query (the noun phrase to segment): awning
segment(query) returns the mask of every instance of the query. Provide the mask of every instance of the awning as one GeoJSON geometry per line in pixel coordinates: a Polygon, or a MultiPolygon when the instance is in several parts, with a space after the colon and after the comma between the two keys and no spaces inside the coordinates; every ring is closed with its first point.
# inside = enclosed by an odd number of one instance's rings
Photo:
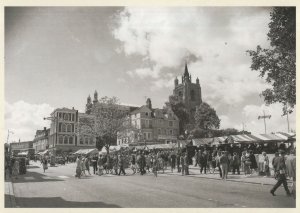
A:
{"type": "Polygon", "coordinates": [[[286,134],[280,133],[276,133],[274,134],[259,134],[237,135],[233,135],[229,136],[229,141],[231,141],[234,143],[261,143],[278,142],[285,142],[292,136],[288,137],[289,133],[284,133],[286,134]]]}
{"type": "Polygon", "coordinates": [[[40,155],[44,155],[48,153],[48,150],[46,150],[44,151],[39,153],[40,155]]]}
{"type": "Polygon", "coordinates": [[[73,154],[77,154],[86,155],[89,154],[94,154],[98,153],[98,149],[94,148],[96,149],[80,149],[73,154]]]}
{"type": "Polygon", "coordinates": [[[192,139],[193,146],[198,146],[210,144],[214,141],[214,138],[201,138],[199,139],[192,139]]]}

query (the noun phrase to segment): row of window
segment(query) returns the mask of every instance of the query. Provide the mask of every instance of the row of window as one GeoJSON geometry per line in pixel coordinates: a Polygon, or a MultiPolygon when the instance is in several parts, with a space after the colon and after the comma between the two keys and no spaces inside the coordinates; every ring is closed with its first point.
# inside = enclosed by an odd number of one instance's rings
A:
{"type": "MultiPolygon", "coordinates": [[[[153,120],[147,120],[141,119],[141,127],[144,128],[152,128],[153,124],[152,126],[153,122],[155,125],[156,123],[159,124],[163,125],[165,121],[166,123],[167,121],[161,120],[163,119],[159,120],[157,120],[151,121],[153,120]]],[[[168,121],[168,122],[168,126],[171,127],[173,127],[174,123],[173,121],[168,121]]],[[[135,120],[133,124],[136,128],[137,126],[137,120],[135,120]]]]}
{"type": "Polygon", "coordinates": [[[72,136],[59,136],[58,139],[58,144],[73,144],[74,142],[74,137],[72,136]]]}
{"type": "Polygon", "coordinates": [[[74,132],[74,124],[71,124],[59,123],[59,132],[74,132]]]}
{"type": "Polygon", "coordinates": [[[59,118],[64,120],[67,121],[75,121],[75,114],[73,113],[65,113],[59,112],[58,115],[59,118]]]}
{"type": "Polygon", "coordinates": [[[94,142],[93,138],[89,137],[80,137],[79,144],[84,145],[82,144],[89,145],[93,145],[94,143],[94,142]]]}

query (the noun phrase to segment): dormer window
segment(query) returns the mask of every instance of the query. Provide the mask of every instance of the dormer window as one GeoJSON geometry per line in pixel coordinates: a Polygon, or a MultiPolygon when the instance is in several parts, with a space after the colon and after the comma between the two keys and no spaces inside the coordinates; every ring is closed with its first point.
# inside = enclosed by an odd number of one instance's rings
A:
{"type": "Polygon", "coordinates": [[[147,117],[149,113],[147,112],[145,114],[147,117]]]}

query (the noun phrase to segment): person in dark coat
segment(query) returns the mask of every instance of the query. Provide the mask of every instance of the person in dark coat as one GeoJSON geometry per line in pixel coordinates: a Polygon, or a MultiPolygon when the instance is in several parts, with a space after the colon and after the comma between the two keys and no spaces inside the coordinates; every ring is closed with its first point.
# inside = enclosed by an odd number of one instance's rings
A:
{"type": "Polygon", "coordinates": [[[93,174],[96,174],[97,170],[97,165],[98,157],[96,153],[95,155],[93,155],[91,162],[92,162],[93,170],[93,174]]]}
{"type": "Polygon", "coordinates": [[[179,152],[178,152],[176,156],[177,168],[178,171],[176,172],[180,173],[181,171],[181,166],[180,168],[181,163],[181,159],[180,161],[181,157],[181,156],[179,152]]]}
{"type": "Polygon", "coordinates": [[[285,152],[281,151],[281,155],[277,164],[276,165],[276,172],[277,182],[270,191],[270,193],[274,196],[275,196],[275,192],[280,185],[283,184],[284,188],[286,192],[287,196],[291,196],[291,194],[287,185],[286,174],[286,167],[285,162],[284,153],[285,152]]]}
{"type": "Polygon", "coordinates": [[[258,166],[257,163],[255,156],[252,150],[251,149],[249,158],[251,163],[250,167],[251,171],[251,175],[253,172],[253,171],[257,171],[258,166]]]}
{"type": "Polygon", "coordinates": [[[240,172],[240,159],[236,152],[233,153],[232,161],[232,165],[233,171],[232,169],[232,174],[235,174],[236,170],[239,176],[240,172]]]}
{"type": "Polygon", "coordinates": [[[206,174],[207,162],[207,156],[204,152],[200,152],[199,155],[199,160],[200,170],[200,174],[202,174],[204,168],[204,174],[206,174]]]}
{"type": "Polygon", "coordinates": [[[124,168],[125,164],[125,160],[123,155],[119,155],[118,158],[119,173],[118,174],[120,177],[121,171],[125,176],[126,174],[124,168]]]}
{"type": "Polygon", "coordinates": [[[143,175],[147,172],[145,170],[146,162],[146,161],[144,153],[142,152],[140,156],[140,174],[143,175]]]}

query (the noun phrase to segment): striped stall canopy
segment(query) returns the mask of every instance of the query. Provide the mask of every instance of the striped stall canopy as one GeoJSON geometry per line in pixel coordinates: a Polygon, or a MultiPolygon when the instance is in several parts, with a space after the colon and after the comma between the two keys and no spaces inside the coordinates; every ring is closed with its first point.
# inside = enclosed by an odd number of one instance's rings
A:
{"type": "Polygon", "coordinates": [[[233,135],[229,136],[229,141],[235,143],[256,143],[275,142],[284,142],[294,135],[295,134],[285,133],[276,133],[274,134],[259,134],[237,135],[233,135]]]}

